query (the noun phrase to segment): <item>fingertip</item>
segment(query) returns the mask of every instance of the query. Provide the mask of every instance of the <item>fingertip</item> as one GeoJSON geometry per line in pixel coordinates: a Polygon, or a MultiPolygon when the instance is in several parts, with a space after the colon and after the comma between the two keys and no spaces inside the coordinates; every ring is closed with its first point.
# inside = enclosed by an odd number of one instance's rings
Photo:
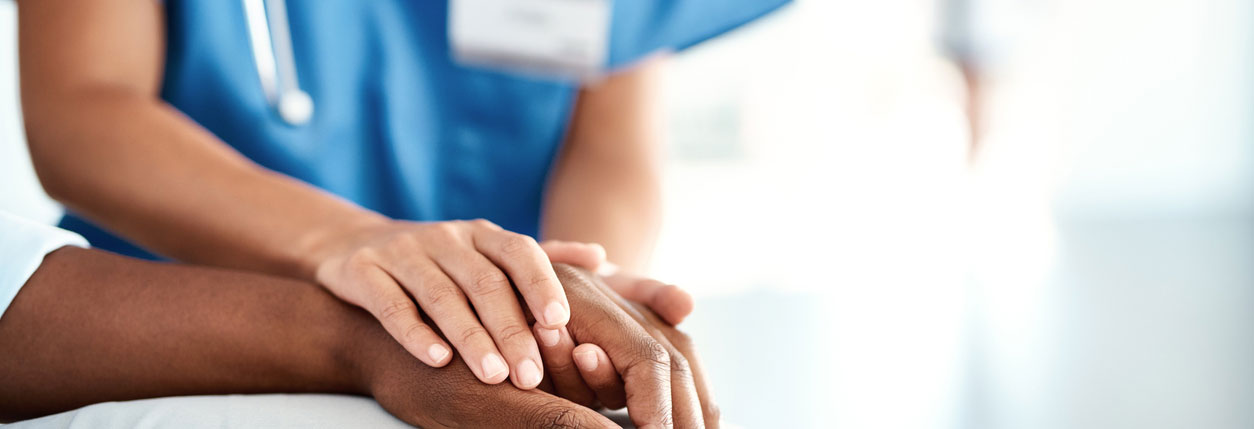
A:
{"type": "Polygon", "coordinates": [[[661,309],[661,316],[669,323],[673,325],[678,325],[690,315],[695,307],[695,300],[690,294],[677,286],[673,285],[667,285],[658,293],[654,297],[657,302],[653,307],[661,309]]]}
{"type": "Polygon", "coordinates": [[[598,346],[594,344],[585,343],[577,346],[572,350],[573,359],[580,370],[586,373],[591,373],[597,370],[602,365],[602,360],[606,360],[604,351],[598,346]]]}
{"type": "Polygon", "coordinates": [[[488,384],[498,384],[504,381],[509,375],[509,370],[503,359],[498,355],[494,353],[489,353],[483,357],[480,364],[481,372],[481,380],[488,384]]]}
{"type": "Polygon", "coordinates": [[[557,329],[563,327],[569,322],[570,316],[570,312],[567,306],[563,302],[557,301],[552,301],[544,309],[543,314],[536,314],[538,322],[543,320],[542,327],[549,329],[557,329]]]}
{"type": "Polygon", "coordinates": [[[596,243],[589,243],[551,240],[541,243],[541,247],[553,263],[566,263],[592,270],[596,270],[605,262],[607,253],[604,247],[596,243]]]}
{"type": "Polygon", "coordinates": [[[672,313],[668,312],[668,313],[662,315],[666,322],[673,326],[677,326],[683,322],[688,315],[676,313],[672,313]]]}
{"type": "Polygon", "coordinates": [[[561,338],[561,332],[556,329],[548,329],[537,325],[532,328],[541,346],[550,348],[558,345],[561,338]]]}
{"type": "Polygon", "coordinates": [[[607,250],[601,244],[597,243],[584,243],[590,250],[591,254],[596,261],[603,263],[607,260],[607,250]]]}
{"type": "Polygon", "coordinates": [[[451,360],[451,350],[446,346],[435,342],[428,347],[427,353],[429,360],[427,361],[430,366],[438,368],[447,365],[451,360]]]}
{"type": "Polygon", "coordinates": [[[543,378],[543,374],[538,363],[532,359],[526,359],[517,366],[514,379],[513,381],[516,387],[525,390],[530,390],[539,386],[543,378]]]}

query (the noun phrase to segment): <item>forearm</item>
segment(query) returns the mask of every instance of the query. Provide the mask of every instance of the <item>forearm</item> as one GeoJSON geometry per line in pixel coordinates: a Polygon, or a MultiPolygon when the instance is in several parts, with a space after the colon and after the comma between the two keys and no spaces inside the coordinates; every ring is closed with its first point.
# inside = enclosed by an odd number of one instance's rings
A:
{"type": "Polygon", "coordinates": [[[160,99],[165,35],[162,2],[41,0],[21,3],[18,9],[19,44],[24,117],[33,163],[44,187],[52,196],[81,215],[160,254],[195,263],[251,269],[313,279],[316,242],[350,224],[377,221],[380,217],[300,182],[259,167],[160,99]]]}
{"type": "Polygon", "coordinates": [[[657,89],[664,56],[646,61],[630,70],[621,72],[580,92],[567,142],[555,165],[546,195],[542,228],[543,238],[600,243],[606,248],[608,259],[628,270],[642,270],[648,262],[661,219],[660,175],[662,154],[660,142],[661,126],[657,89]]]}
{"type": "Polygon", "coordinates": [[[366,392],[357,344],[363,337],[388,339],[367,314],[341,302],[314,285],[277,278],[213,269],[144,262],[92,250],[64,248],[49,255],[0,320],[0,418],[7,420],[41,415],[99,402],[175,395],[268,392],[366,392]]]}
{"type": "Polygon", "coordinates": [[[56,109],[56,113],[36,111],[28,113],[29,138],[36,169],[47,191],[66,206],[160,254],[190,262],[263,271],[312,279],[313,269],[308,250],[325,234],[348,225],[382,219],[377,215],[291,179],[258,167],[159,100],[117,90],[68,92],[34,104],[56,109]]]}
{"type": "Polygon", "coordinates": [[[661,222],[660,191],[656,173],[646,166],[635,167],[599,165],[604,168],[592,171],[597,164],[573,164],[557,172],[548,193],[543,220],[543,234],[545,239],[550,239],[598,243],[605,247],[608,260],[628,270],[635,271],[643,270],[648,263],[661,222]]]}

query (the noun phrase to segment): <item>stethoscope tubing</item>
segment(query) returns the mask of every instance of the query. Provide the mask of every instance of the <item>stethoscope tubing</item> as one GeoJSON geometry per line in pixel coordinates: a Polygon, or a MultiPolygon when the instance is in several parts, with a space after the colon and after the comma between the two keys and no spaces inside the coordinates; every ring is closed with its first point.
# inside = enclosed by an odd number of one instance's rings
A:
{"type": "Polygon", "coordinates": [[[314,103],[310,95],[300,89],[285,1],[281,0],[242,0],[250,38],[250,45],[262,89],[267,101],[285,122],[294,126],[304,125],[312,118],[314,103]]]}

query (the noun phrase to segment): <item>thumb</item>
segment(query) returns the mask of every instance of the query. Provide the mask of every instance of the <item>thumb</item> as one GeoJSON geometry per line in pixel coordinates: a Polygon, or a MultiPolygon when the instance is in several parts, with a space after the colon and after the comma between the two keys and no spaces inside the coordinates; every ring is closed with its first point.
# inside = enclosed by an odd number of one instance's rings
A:
{"type": "Polygon", "coordinates": [[[625,299],[645,305],[672,325],[677,325],[693,312],[695,302],[691,295],[678,286],[664,283],[651,279],[625,274],[616,274],[603,277],[604,283],[625,299]]]}
{"type": "Polygon", "coordinates": [[[606,262],[606,251],[601,245],[594,243],[587,243],[566,241],[548,240],[539,244],[552,263],[563,263],[580,267],[595,272],[606,262]]]}

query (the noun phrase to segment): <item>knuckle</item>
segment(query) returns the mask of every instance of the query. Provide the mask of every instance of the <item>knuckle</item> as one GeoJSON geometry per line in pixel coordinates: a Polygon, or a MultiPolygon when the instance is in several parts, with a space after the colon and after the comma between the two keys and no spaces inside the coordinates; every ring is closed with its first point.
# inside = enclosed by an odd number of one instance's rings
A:
{"type": "Polygon", "coordinates": [[[460,228],[454,222],[441,222],[430,225],[428,232],[436,238],[441,240],[450,241],[460,236],[460,228]]]}
{"type": "Polygon", "coordinates": [[[534,419],[538,427],[553,429],[570,429],[582,427],[577,415],[574,410],[566,407],[533,407],[534,419]]]}
{"type": "Polygon", "coordinates": [[[551,373],[572,373],[577,371],[577,368],[572,360],[566,360],[559,362],[555,362],[551,359],[547,359],[545,362],[545,366],[549,371],[551,373]]]}
{"type": "Polygon", "coordinates": [[[481,326],[476,324],[462,329],[459,336],[463,344],[468,344],[481,339],[490,340],[490,339],[485,329],[481,326]]]}
{"type": "Polygon", "coordinates": [[[553,280],[549,276],[543,275],[537,275],[528,279],[528,285],[532,291],[534,290],[553,286],[553,280]]]}
{"type": "Polygon", "coordinates": [[[388,249],[400,252],[410,252],[421,247],[418,239],[415,234],[407,232],[394,235],[387,239],[386,245],[388,249]]]}
{"type": "Polygon", "coordinates": [[[378,313],[378,319],[389,322],[401,322],[409,314],[413,304],[406,300],[398,300],[387,301],[380,309],[378,313]]]}
{"type": "Polygon", "coordinates": [[[637,362],[643,362],[663,368],[670,368],[670,354],[662,344],[651,338],[641,342],[637,355],[637,362]]]}
{"type": "Polygon", "coordinates": [[[717,422],[721,421],[721,410],[716,404],[712,403],[703,404],[703,413],[707,422],[717,422]]]}
{"type": "Polygon", "coordinates": [[[497,339],[500,343],[505,344],[521,342],[532,339],[529,329],[516,324],[510,324],[500,329],[497,333],[497,339]]]}
{"type": "Polygon", "coordinates": [[[538,245],[532,237],[526,235],[510,233],[502,242],[502,251],[508,254],[517,254],[529,251],[538,248],[538,245]]]}
{"type": "Polygon", "coordinates": [[[505,290],[510,288],[509,280],[503,274],[498,271],[484,271],[474,276],[474,280],[468,288],[467,292],[477,295],[485,295],[505,290]]]}
{"type": "Polygon", "coordinates": [[[670,368],[673,373],[690,374],[691,370],[689,361],[686,357],[679,353],[670,353],[669,358],[670,368]]]}
{"type": "Polygon", "coordinates": [[[482,218],[479,218],[468,221],[469,224],[477,228],[482,229],[487,229],[492,230],[500,228],[492,222],[482,218]]]}
{"type": "Polygon", "coordinates": [[[351,270],[362,271],[376,265],[379,258],[378,252],[375,249],[366,247],[368,248],[360,248],[352,252],[345,261],[346,267],[351,270]]]}
{"type": "Polygon", "coordinates": [[[416,321],[403,330],[403,337],[407,339],[414,340],[418,340],[423,338],[426,330],[426,327],[423,323],[416,321]]]}
{"type": "Polygon", "coordinates": [[[435,306],[442,306],[457,302],[463,299],[461,292],[457,288],[450,284],[444,283],[440,283],[426,288],[426,300],[428,305],[435,306]]]}

